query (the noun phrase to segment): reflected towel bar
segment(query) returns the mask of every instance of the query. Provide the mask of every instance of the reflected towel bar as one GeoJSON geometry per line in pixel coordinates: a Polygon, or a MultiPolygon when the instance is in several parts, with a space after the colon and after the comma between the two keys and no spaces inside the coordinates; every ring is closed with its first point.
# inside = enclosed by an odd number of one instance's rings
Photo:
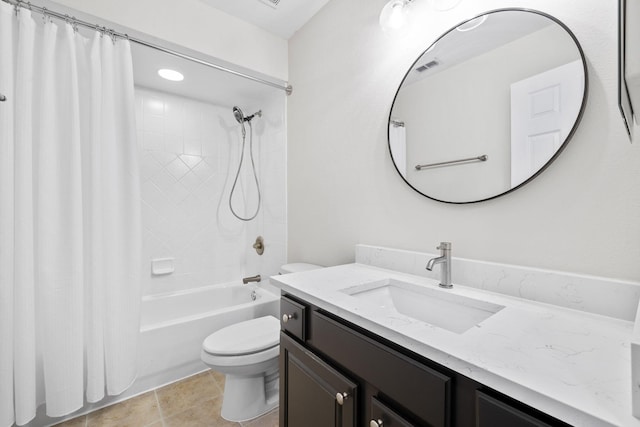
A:
{"type": "Polygon", "coordinates": [[[433,167],[462,163],[479,161],[483,162],[488,160],[488,155],[482,155],[480,156],[474,157],[456,160],[447,161],[435,163],[420,165],[416,165],[415,168],[416,170],[420,170],[433,167]]]}

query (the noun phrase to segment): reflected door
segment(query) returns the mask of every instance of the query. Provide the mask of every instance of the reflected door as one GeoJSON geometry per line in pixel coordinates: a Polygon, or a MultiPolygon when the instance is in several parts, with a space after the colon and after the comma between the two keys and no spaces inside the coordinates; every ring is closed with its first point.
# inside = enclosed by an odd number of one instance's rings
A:
{"type": "Polygon", "coordinates": [[[512,188],[520,184],[532,176],[552,158],[570,133],[579,113],[579,106],[575,106],[575,99],[579,98],[584,90],[584,77],[582,61],[578,60],[511,84],[511,184],[512,188]]]}

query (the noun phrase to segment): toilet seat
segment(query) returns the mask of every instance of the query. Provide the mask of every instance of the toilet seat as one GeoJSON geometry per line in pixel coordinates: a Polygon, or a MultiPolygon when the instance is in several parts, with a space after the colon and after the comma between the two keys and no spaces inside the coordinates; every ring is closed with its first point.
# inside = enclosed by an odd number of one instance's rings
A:
{"type": "MultiPolygon", "coordinates": [[[[217,355],[208,353],[203,349],[201,352],[201,359],[206,365],[218,367],[218,371],[222,371],[222,368],[240,368],[244,367],[255,366],[252,370],[261,370],[256,366],[259,365],[268,364],[272,359],[277,361],[279,354],[279,346],[277,345],[266,350],[254,353],[242,355],[217,355]]],[[[226,370],[222,372],[230,372],[226,370]]]]}
{"type": "Polygon", "coordinates": [[[265,316],[233,324],[221,329],[208,336],[204,341],[202,348],[203,352],[211,356],[230,357],[248,356],[263,353],[273,353],[268,351],[275,349],[277,356],[279,343],[280,323],[274,316],[265,316]]]}

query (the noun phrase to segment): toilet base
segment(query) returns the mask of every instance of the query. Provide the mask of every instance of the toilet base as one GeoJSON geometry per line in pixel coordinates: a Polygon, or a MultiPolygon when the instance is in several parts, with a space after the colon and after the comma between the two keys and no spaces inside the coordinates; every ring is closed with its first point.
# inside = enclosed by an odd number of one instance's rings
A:
{"type": "Polygon", "coordinates": [[[226,375],[221,416],[226,420],[234,422],[243,422],[253,419],[270,411],[278,406],[279,402],[279,380],[278,369],[265,375],[243,376],[228,374],[226,375]]]}

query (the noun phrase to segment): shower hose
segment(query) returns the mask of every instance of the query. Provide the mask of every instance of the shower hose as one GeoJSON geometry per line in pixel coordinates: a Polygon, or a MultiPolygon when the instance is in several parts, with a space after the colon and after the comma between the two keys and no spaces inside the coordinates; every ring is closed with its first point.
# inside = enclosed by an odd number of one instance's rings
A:
{"type": "Polygon", "coordinates": [[[250,139],[250,158],[258,195],[258,203],[255,212],[252,216],[246,218],[241,216],[233,209],[232,198],[236,188],[244,158],[246,138],[246,130],[243,122],[242,124],[242,149],[239,164],[231,190],[229,198],[229,206],[233,215],[240,220],[245,221],[250,221],[256,218],[260,209],[261,201],[261,196],[260,187],[256,171],[253,152],[253,134],[251,121],[248,121],[250,132],[249,141],[250,139]]]}

